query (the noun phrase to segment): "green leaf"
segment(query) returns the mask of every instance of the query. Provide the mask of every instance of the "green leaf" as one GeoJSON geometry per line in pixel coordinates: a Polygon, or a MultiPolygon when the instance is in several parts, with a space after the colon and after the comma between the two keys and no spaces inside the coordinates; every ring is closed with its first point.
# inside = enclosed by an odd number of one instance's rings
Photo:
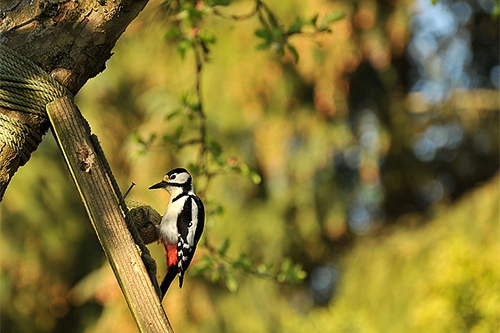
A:
{"type": "Polygon", "coordinates": [[[270,40],[271,38],[271,32],[269,30],[265,29],[258,29],[255,31],[255,35],[260,38],[262,38],[266,40],[270,40]]]}
{"type": "Polygon", "coordinates": [[[233,274],[229,273],[226,273],[226,286],[230,292],[235,292],[238,288],[239,284],[236,278],[233,274]]]}
{"type": "Polygon", "coordinates": [[[212,282],[216,282],[220,280],[221,276],[221,271],[219,269],[215,269],[211,272],[211,276],[210,277],[212,282]]]}
{"type": "Polygon", "coordinates": [[[206,148],[212,152],[215,156],[219,156],[222,152],[222,146],[217,142],[211,139],[208,139],[206,143],[206,148]]]}
{"type": "Polygon", "coordinates": [[[289,35],[293,34],[300,33],[302,28],[304,24],[304,23],[301,18],[296,18],[296,20],[294,24],[289,28],[287,34],[289,35]]]}
{"type": "Polygon", "coordinates": [[[229,239],[226,238],[219,249],[218,252],[221,257],[224,257],[225,253],[226,253],[229,246],[229,239]]]}
{"type": "Polygon", "coordinates": [[[209,202],[208,204],[207,215],[222,215],[224,212],[224,208],[223,206],[213,202],[209,202]]]}
{"type": "Polygon", "coordinates": [[[274,26],[271,32],[272,40],[281,42],[281,41],[285,39],[284,33],[280,27],[276,26],[275,28],[274,26]]]}
{"type": "Polygon", "coordinates": [[[162,137],[163,142],[166,143],[170,143],[174,142],[174,138],[170,135],[166,134],[165,133],[162,137]]]}
{"type": "Polygon", "coordinates": [[[310,24],[315,25],[316,25],[317,20],[319,15],[317,14],[315,14],[310,20],[310,24]]]}
{"type": "Polygon", "coordinates": [[[222,156],[218,155],[217,156],[213,156],[213,159],[216,164],[220,167],[224,167],[227,163],[225,159],[222,156]]]}
{"type": "Polygon", "coordinates": [[[286,282],[289,283],[298,283],[304,280],[306,276],[306,272],[302,268],[301,264],[294,264],[290,258],[286,258],[282,263],[281,270],[277,277],[278,281],[282,283],[286,282]]]}
{"type": "Polygon", "coordinates": [[[262,180],[261,176],[256,172],[252,172],[251,176],[251,180],[255,183],[253,184],[260,184],[262,180]]]}
{"type": "Polygon", "coordinates": [[[293,54],[295,63],[297,63],[299,59],[299,55],[295,47],[289,43],[286,44],[289,51],[293,54]]]}
{"type": "Polygon", "coordinates": [[[213,268],[214,264],[213,259],[205,255],[200,262],[195,265],[191,268],[190,269],[191,274],[196,275],[194,276],[205,274],[203,273],[207,272],[213,268]]]}
{"type": "Polygon", "coordinates": [[[175,138],[178,140],[181,136],[184,130],[184,126],[183,125],[179,125],[176,130],[175,134],[175,138]]]}
{"type": "Polygon", "coordinates": [[[233,267],[235,268],[239,268],[247,271],[252,269],[253,265],[252,261],[244,254],[240,254],[237,260],[233,263],[233,267]]]}
{"type": "Polygon", "coordinates": [[[257,45],[256,49],[259,50],[266,50],[270,48],[271,44],[270,42],[264,42],[266,43],[262,43],[258,45],[257,45]]]}
{"type": "Polygon", "coordinates": [[[321,20],[317,29],[319,31],[317,32],[327,31],[329,30],[329,26],[333,23],[341,19],[345,16],[345,13],[342,11],[335,10],[337,11],[332,11],[327,13],[321,20]]]}
{"type": "Polygon", "coordinates": [[[157,135],[156,133],[152,133],[150,136],[148,141],[148,145],[150,144],[156,139],[157,135]]]}
{"type": "Polygon", "coordinates": [[[181,102],[183,106],[194,111],[198,111],[200,108],[200,102],[199,97],[196,91],[190,90],[185,92],[184,92],[181,98],[181,102]]]}
{"type": "Polygon", "coordinates": [[[256,184],[260,184],[261,180],[262,180],[260,175],[254,170],[249,167],[248,165],[244,164],[240,165],[242,166],[232,168],[235,170],[237,170],[242,173],[241,174],[250,179],[256,184]]]}
{"type": "Polygon", "coordinates": [[[193,25],[195,21],[200,19],[202,18],[204,13],[202,8],[200,11],[194,4],[188,2],[184,2],[183,6],[187,15],[186,20],[192,25],[193,25]]]}
{"type": "Polygon", "coordinates": [[[200,166],[196,164],[190,163],[187,165],[187,169],[191,172],[192,175],[199,175],[200,173],[200,166]]]}
{"type": "Polygon", "coordinates": [[[262,264],[258,265],[257,270],[258,273],[262,275],[264,275],[269,274],[272,268],[273,268],[273,264],[271,263],[267,263],[269,264],[262,264]]]}
{"type": "Polygon", "coordinates": [[[337,21],[343,18],[344,18],[345,14],[343,11],[338,10],[336,11],[332,11],[326,14],[324,18],[324,21],[326,25],[328,25],[337,21]]]}
{"type": "Polygon", "coordinates": [[[215,266],[215,262],[213,258],[209,256],[206,255],[205,254],[199,262],[189,270],[195,275],[199,275],[211,269],[215,266]]]}
{"type": "Polygon", "coordinates": [[[166,39],[176,39],[180,37],[181,37],[182,34],[180,28],[178,27],[172,27],[165,32],[164,37],[166,39]]]}
{"type": "Polygon", "coordinates": [[[181,110],[178,108],[176,109],[169,114],[168,115],[166,119],[169,121],[173,119],[175,117],[181,113],[181,110]]]}
{"type": "Polygon", "coordinates": [[[142,144],[143,144],[143,141],[140,136],[137,130],[134,130],[131,135],[132,140],[137,143],[142,144]]]}
{"type": "Polygon", "coordinates": [[[212,44],[216,42],[216,39],[214,34],[207,30],[203,29],[201,29],[198,33],[198,38],[199,38],[201,42],[212,44]]]}
{"type": "Polygon", "coordinates": [[[179,41],[177,45],[177,50],[182,59],[184,59],[186,54],[192,47],[192,42],[186,39],[182,39],[184,40],[179,41]]]}

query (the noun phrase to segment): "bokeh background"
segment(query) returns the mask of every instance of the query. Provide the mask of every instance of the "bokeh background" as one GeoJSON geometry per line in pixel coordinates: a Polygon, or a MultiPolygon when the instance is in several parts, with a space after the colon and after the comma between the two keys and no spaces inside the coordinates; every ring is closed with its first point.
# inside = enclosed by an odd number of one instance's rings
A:
{"type": "MultiPolygon", "coordinates": [[[[173,286],[163,303],[176,332],[497,332],[500,328],[499,135],[500,85],[498,1],[398,0],[329,1],[325,0],[265,1],[284,26],[291,26],[298,17],[322,16],[333,10],[343,11],[345,17],[331,25],[331,33],[307,33],[289,37],[299,55],[298,63],[288,50],[282,57],[272,50],[257,50],[259,19],[234,20],[208,14],[200,25],[216,37],[201,74],[202,94],[207,133],[218,160],[207,160],[205,167],[221,175],[195,178],[195,184],[209,209],[205,234],[182,290],[173,286]],[[224,258],[243,259],[255,271],[240,270],[215,256],[211,247],[224,249],[224,258]],[[279,272],[295,269],[297,280],[284,278],[279,272]]],[[[1,205],[0,264],[1,332],[134,332],[138,331],[89,222],[54,139],[49,132],[29,162],[15,176],[1,205]]],[[[77,103],[101,142],[120,185],[125,190],[132,181],[137,184],[128,198],[149,204],[163,214],[168,197],[167,193],[146,190],[170,169],[197,163],[199,146],[177,147],[171,138],[195,139],[200,120],[182,108],[193,93],[196,76],[193,53],[189,51],[181,58],[176,42],[164,37],[171,23],[161,13],[160,1],[151,1],[118,42],[104,72],[87,83],[77,97],[77,103]]],[[[237,1],[219,11],[235,14],[249,13],[254,6],[254,1],[237,1]]],[[[163,248],[153,243],[149,247],[157,261],[159,279],[164,271],[163,248]]]]}

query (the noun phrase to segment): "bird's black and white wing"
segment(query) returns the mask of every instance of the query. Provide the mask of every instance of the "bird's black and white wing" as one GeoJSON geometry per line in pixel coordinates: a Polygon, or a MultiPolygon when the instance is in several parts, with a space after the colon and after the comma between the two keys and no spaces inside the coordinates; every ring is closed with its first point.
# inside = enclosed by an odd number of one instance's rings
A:
{"type": "Polygon", "coordinates": [[[187,269],[193,257],[198,242],[203,232],[205,215],[204,206],[201,200],[195,194],[186,194],[185,198],[185,203],[177,221],[178,237],[177,252],[178,260],[177,264],[178,268],[179,282],[179,286],[181,289],[183,283],[184,273],[187,269]]]}

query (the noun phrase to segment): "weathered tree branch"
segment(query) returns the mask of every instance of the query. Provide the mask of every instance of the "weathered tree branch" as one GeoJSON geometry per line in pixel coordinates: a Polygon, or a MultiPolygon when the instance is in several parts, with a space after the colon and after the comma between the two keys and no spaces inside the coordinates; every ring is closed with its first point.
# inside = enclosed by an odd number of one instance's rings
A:
{"type": "Polygon", "coordinates": [[[74,105],[70,97],[64,97],[46,106],[54,134],[89,215],[93,226],[115,274],[140,331],[145,332],[173,332],[161,305],[157,292],[152,285],[140,255],[129,232],[122,212],[117,204],[117,199],[109,180],[103,160],[91,139],[88,126],[78,110],[74,105]]]}

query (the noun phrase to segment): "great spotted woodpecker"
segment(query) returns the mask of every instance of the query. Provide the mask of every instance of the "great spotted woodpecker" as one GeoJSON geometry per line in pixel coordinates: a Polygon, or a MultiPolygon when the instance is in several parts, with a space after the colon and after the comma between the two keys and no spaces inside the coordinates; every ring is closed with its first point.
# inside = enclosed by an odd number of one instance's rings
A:
{"type": "Polygon", "coordinates": [[[177,273],[179,277],[179,287],[182,288],[184,274],[188,267],[194,255],[197,244],[202,234],[204,227],[205,212],[203,203],[199,197],[195,194],[193,189],[192,178],[188,171],[183,168],[177,168],[168,172],[160,182],[149,187],[149,189],[164,189],[171,195],[164,215],[159,226],[159,234],[166,251],[167,273],[160,286],[163,298],[177,273]]]}

